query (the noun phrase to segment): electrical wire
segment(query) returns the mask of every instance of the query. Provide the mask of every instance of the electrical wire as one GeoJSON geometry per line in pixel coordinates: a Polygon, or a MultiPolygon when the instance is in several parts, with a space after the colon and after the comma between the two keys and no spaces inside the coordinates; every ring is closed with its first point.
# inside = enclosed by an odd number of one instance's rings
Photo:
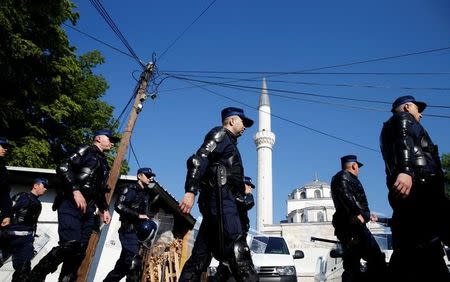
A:
{"type": "MultiPolygon", "coordinates": [[[[271,93],[270,96],[280,97],[283,98],[288,99],[308,102],[312,103],[323,104],[337,107],[355,109],[367,111],[384,112],[390,112],[389,110],[357,106],[353,106],[345,104],[334,103],[326,101],[321,101],[289,96],[271,93]]],[[[259,95],[260,91],[261,90],[253,90],[232,86],[221,86],[223,87],[237,90],[245,92],[258,93],[259,95]]],[[[424,117],[443,118],[449,118],[450,120],[450,116],[442,115],[427,114],[423,114],[424,117]]]]}
{"type": "Polygon", "coordinates": [[[217,0],[213,0],[195,19],[190,23],[176,39],[172,41],[172,42],[162,53],[159,57],[158,60],[160,60],[167,52],[170,48],[174,46],[177,41],[182,37],[193,24],[207,11],[217,0]]]}
{"type": "MultiPolygon", "coordinates": [[[[377,152],[378,154],[379,151],[375,149],[354,142],[343,138],[338,137],[320,130],[315,129],[311,127],[305,125],[271,113],[267,113],[269,114],[273,117],[287,122],[306,129],[333,139],[359,147],[372,151],[377,152]]],[[[227,96],[216,92],[202,86],[198,85],[196,85],[200,88],[212,94],[232,101],[242,105],[246,107],[251,108],[258,111],[258,109],[257,108],[233,98],[227,96]]],[[[192,85],[196,84],[188,80],[183,80],[192,85]]]]}
{"type": "MultiPolygon", "coordinates": [[[[236,72],[226,71],[167,71],[164,72],[184,72],[207,73],[224,73],[247,74],[266,74],[266,77],[270,77],[282,75],[299,74],[345,74],[343,73],[317,73],[316,71],[320,70],[350,66],[361,64],[376,62],[387,60],[395,59],[405,57],[429,53],[438,52],[450,49],[450,45],[445,47],[425,50],[402,54],[382,57],[377,58],[346,63],[313,68],[303,70],[287,72],[272,72],[262,71],[256,72],[240,71],[236,72]]],[[[447,75],[450,74],[449,72],[443,73],[429,73],[417,72],[415,73],[395,73],[395,74],[421,75],[432,74],[443,74],[447,75]]],[[[389,73],[384,72],[378,73],[371,73],[364,72],[360,73],[344,73],[347,74],[384,75],[390,75],[394,73],[389,73]]]]}
{"type": "MultiPolygon", "coordinates": [[[[281,89],[267,88],[267,91],[276,92],[287,93],[292,94],[309,96],[325,98],[329,98],[341,100],[352,101],[382,104],[391,105],[391,102],[386,101],[372,100],[352,98],[348,97],[344,97],[311,93],[296,91],[285,90],[281,89]]],[[[211,85],[224,86],[230,86],[243,88],[250,89],[255,89],[260,90],[260,87],[247,86],[243,85],[233,84],[218,82],[212,82],[203,80],[191,79],[183,77],[175,76],[171,77],[177,78],[181,80],[187,80],[189,81],[203,83],[211,85]]],[[[427,107],[432,108],[443,108],[448,109],[450,106],[442,105],[427,105],[427,107]]]]}
{"type": "Polygon", "coordinates": [[[73,26],[63,23],[63,25],[80,33],[102,44],[122,54],[134,59],[134,56],[120,49],[93,36],[84,32],[77,28],[73,26]]]}
{"type": "MultiPolygon", "coordinates": [[[[271,79],[270,82],[273,83],[290,84],[297,85],[320,86],[350,87],[353,88],[362,88],[385,89],[389,89],[412,90],[423,90],[449,91],[450,87],[419,87],[397,86],[386,86],[378,85],[356,84],[347,84],[343,83],[339,84],[323,83],[297,81],[277,80],[271,79]]],[[[235,77],[215,76],[200,75],[184,74],[179,74],[178,72],[177,76],[192,77],[212,79],[237,80],[242,81],[247,81],[251,82],[260,81],[260,78],[239,78],[235,77]]],[[[164,92],[169,91],[173,91],[177,90],[193,88],[193,85],[188,87],[171,89],[169,90],[163,90],[164,92]]]]}
{"type": "Polygon", "coordinates": [[[91,4],[92,4],[114,33],[118,38],[125,46],[136,61],[139,64],[144,68],[145,68],[145,64],[141,61],[136,53],[115,23],[99,0],[90,0],[91,4]]]}
{"type": "Polygon", "coordinates": [[[136,154],[134,150],[134,148],[130,139],[130,145],[131,151],[135,159],[136,163],[137,163],[139,168],[141,168],[141,166],[136,154]]]}

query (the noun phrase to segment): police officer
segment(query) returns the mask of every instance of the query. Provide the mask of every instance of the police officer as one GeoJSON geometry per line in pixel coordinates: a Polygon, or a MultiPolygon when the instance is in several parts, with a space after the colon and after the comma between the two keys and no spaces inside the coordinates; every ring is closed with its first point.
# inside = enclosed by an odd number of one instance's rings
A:
{"type": "Polygon", "coordinates": [[[7,139],[3,137],[0,137],[0,226],[2,227],[6,226],[10,223],[11,211],[12,202],[10,196],[10,186],[8,180],[8,174],[6,166],[6,163],[4,159],[7,153],[8,143],[7,139]]]}
{"type": "Polygon", "coordinates": [[[111,218],[109,213],[105,195],[109,190],[106,183],[109,173],[109,167],[104,152],[110,150],[118,138],[114,137],[111,130],[99,130],[94,133],[93,145],[87,146],[82,146],[66,159],[57,169],[64,183],[60,193],[55,200],[54,207],[58,212],[58,221],[59,245],[51,250],[33,269],[30,276],[32,281],[43,281],[48,273],[56,271],[59,264],[63,263],[58,281],[75,281],[77,277],[77,271],[85,256],[87,245],[94,228],[98,228],[95,213],[97,207],[104,223],[109,224],[111,218]]]}
{"type": "Polygon", "coordinates": [[[392,117],[384,123],[380,138],[380,144],[385,166],[387,187],[389,191],[388,196],[393,212],[391,227],[393,240],[393,253],[390,260],[389,267],[394,281],[426,281],[433,277],[434,281],[450,281],[450,275],[444,260],[441,241],[450,246],[449,226],[450,222],[450,203],[446,200],[444,186],[444,177],[439,156],[438,148],[433,143],[425,128],[420,124],[422,113],[426,107],[426,103],[418,101],[412,96],[400,96],[392,104],[392,117]]]}
{"type": "Polygon", "coordinates": [[[38,219],[42,208],[41,203],[38,198],[46,192],[48,185],[48,180],[44,178],[38,178],[34,180],[31,191],[16,194],[12,199],[13,202],[12,209],[11,223],[6,230],[2,231],[7,235],[6,242],[7,248],[1,251],[5,254],[5,258],[11,254],[12,256],[13,267],[15,270],[12,278],[12,282],[25,281],[30,273],[31,269],[31,261],[34,255],[34,249],[33,245],[38,219]]]}
{"type": "Polygon", "coordinates": [[[205,271],[211,260],[211,253],[217,259],[230,267],[231,272],[237,281],[257,281],[257,277],[251,258],[249,248],[246,242],[239,215],[236,200],[236,195],[244,192],[244,171],[240,154],[237,145],[237,138],[241,136],[247,128],[253,126],[253,120],[249,119],[240,108],[229,107],[222,110],[221,114],[222,120],[222,126],[216,127],[209,131],[198,151],[187,160],[187,173],[185,187],[185,194],[180,205],[181,212],[187,213],[191,211],[196,195],[200,191],[199,208],[203,218],[192,252],[191,256],[184,266],[179,281],[199,281],[201,273],[205,271]]]}
{"type": "Polygon", "coordinates": [[[364,165],[357,161],[357,156],[353,155],[346,155],[341,158],[341,168],[343,169],[333,176],[331,183],[331,194],[336,210],[332,222],[335,229],[335,234],[341,243],[343,250],[343,264],[344,270],[342,277],[342,282],[357,281],[382,281],[386,274],[386,270],[385,257],[373,236],[366,226],[367,221],[377,219],[376,215],[371,215],[364,189],[358,178],[359,169],[364,165]],[[367,263],[367,269],[364,279],[361,271],[360,261],[362,257],[367,263]]]}
{"type": "Polygon", "coordinates": [[[145,220],[149,220],[151,196],[148,186],[154,179],[155,175],[150,168],[145,167],[137,170],[137,182],[123,189],[118,199],[115,204],[115,209],[120,215],[121,226],[119,229],[119,238],[122,246],[122,250],[120,256],[115,265],[114,269],[108,274],[104,280],[106,282],[120,281],[125,275],[128,281],[140,281],[142,266],[142,258],[139,253],[141,245],[137,233],[139,225],[145,220]]]}

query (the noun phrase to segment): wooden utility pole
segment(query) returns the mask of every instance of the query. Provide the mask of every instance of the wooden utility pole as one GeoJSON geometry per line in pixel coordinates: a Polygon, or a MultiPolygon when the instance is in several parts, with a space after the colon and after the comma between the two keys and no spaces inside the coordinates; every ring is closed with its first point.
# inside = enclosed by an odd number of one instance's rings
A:
{"type": "MultiPolygon", "coordinates": [[[[112,190],[106,196],[107,203],[109,205],[118,180],[120,176],[120,169],[130,142],[131,135],[133,130],[139,113],[142,109],[142,103],[147,99],[146,92],[148,82],[153,73],[154,67],[153,63],[148,63],[141,75],[133,107],[128,120],[127,125],[123,133],[117,152],[117,154],[110,172],[107,183],[108,187],[112,190]]],[[[78,275],[77,282],[83,282],[87,281],[87,277],[95,254],[96,247],[100,237],[100,232],[94,232],[91,236],[87,249],[85,258],[78,271],[78,275]]]]}

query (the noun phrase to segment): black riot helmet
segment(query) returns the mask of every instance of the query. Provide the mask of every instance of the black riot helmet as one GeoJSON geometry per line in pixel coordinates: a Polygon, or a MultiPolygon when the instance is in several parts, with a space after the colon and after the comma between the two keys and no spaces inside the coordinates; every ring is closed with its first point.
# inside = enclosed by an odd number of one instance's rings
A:
{"type": "Polygon", "coordinates": [[[138,239],[141,243],[147,247],[149,247],[153,241],[155,237],[157,232],[158,226],[156,222],[150,219],[141,222],[138,226],[136,232],[138,239]]]}

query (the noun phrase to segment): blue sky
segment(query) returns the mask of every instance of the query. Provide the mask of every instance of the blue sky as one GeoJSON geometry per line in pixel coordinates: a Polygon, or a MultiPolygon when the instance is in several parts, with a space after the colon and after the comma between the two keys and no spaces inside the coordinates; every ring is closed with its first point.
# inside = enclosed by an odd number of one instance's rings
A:
{"type": "MultiPolygon", "coordinates": [[[[273,76],[270,72],[291,72],[344,64],[450,46],[450,1],[445,1],[266,1],[217,0],[156,63],[160,73],[181,74],[174,71],[225,71],[230,73],[189,73],[191,79],[226,82],[244,78],[257,80],[232,82],[251,87],[261,87],[261,77],[266,75],[268,88],[322,95],[391,103],[397,96],[410,94],[430,105],[440,105],[448,108],[428,108],[425,114],[450,116],[450,75],[437,73],[450,73],[450,50],[317,71],[329,74],[294,74],[273,76]],[[435,73],[418,75],[398,73],[435,73]],[[255,72],[250,75],[237,72],[255,72]]],[[[387,215],[391,214],[385,184],[384,164],[381,157],[378,139],[383,122],[390,117],[390,104],[356,101],[269,91],[272,113],[282,118],[272,118],[272,129],[277,138],[273,152],[273,189],[274,223],[285,219],[287,195],[293,190],[313,180],[317,172],[320,180],[328,182],[339,169],[339,158],[346,154],[356,154],[365,165],[360,174],[372,210],[387,215]],[[335,139],[305,128],[300,125],[362,145],[358,146],[335,139]]],[[[256,120],[259,93],[215,86],[192,87],[189,83],[172,77],[164,80],[158,89],[157,100],[147,100],[139,117],[131,140],[141,166],[149,166],[156,172],[158,181],[179,200],[184,195],[185,161],[200,145],[207,131],[220,123],[220,109],[229,106],[243,107],[247,114],[256,120]]],[[[177,1],[104,1],[103,5],[143,62],[151,61],[153,51],[159,56],[212,1],[177,1]]],[[[110,87],[103,99],[114,106],[116,118],[127,102],[136,84],[132,74],[139,75],[139,66],[134,60],[71,29],[65,27],[72,45],[76,46],[79,54],[96,48],[106,57],[106,63],[95,70],[107,79],[110,87]]],[[[89,1],[75,1],[80,17],[77,28],[121,49],[126,50],[89,1]]],[[[449,118],[426,117],[421,121],[442,153],[450,153],[449,118]]],[[[256,150],[253,139],[258,127],[254,125],[238,140],[247,175],[256,178],[256,150]]],[[[132,155],[130,159],[130,174],[134,174],[138,166],[132,155]]],[[[255,208],[250,214],[253,226],[255,226],[255,208]]],[[[194,210],[193,216],[199,215],[198,210],[194,210]]]]}

